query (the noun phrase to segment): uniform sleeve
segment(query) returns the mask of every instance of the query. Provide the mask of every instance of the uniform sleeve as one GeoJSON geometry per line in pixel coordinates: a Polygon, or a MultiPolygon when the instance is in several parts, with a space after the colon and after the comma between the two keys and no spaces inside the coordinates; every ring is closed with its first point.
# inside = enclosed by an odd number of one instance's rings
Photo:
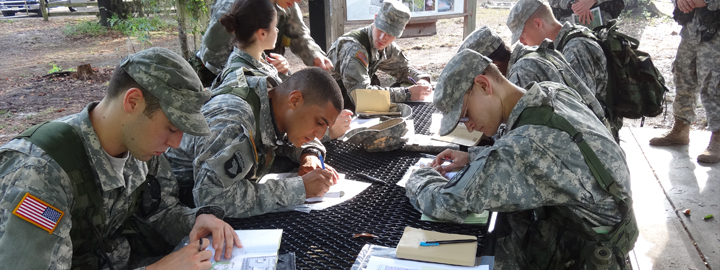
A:
{"type": "Polygon", "coordinates": [[[72,224],[70,211],[72,192],[69,188],[71,184],[65,173],[61,171],[57,163],[49,164],[45,161],[18,153],[12,153],[4,152],[0,158],[3,169],[0,173],[0,265],[8,269],[70,269],[72,261],[72,242],[69,235],[72,224]],[[12,213],[26,194],[32,195],[63,212],[54,231],[50,233],[38,226],[12,213]]]}
{"type": "Polygon", "coordinates": [[[720,0],[706,0],[707,8],[712,11],[714,11],[720,9],[720,0]]]}
{"type": "Polygon", "coordinates": [[[228,33],[219,21],[221,17],[227,13],[234,1],[220,0],[213,6],[213,13],[206,31],[202,38],[202,42],[198,54],[207,68],[216,74],[220,74],[232,51],[232,43],[231,45],[232,34],[228,33]]]}
{"type": "MultiPolygon", "coordinates": [[[[179,203],[177,182],[172,171],[171,165],[163,155],[151,159],[148,163],[149,170],[148,175],[154,176],[154,180],[150,177],[150,181],[157,181],[156,183],[150,183],[150,186],[157,185],[160,191],[160,195],[159,199],[151,200],[143,199],[144,207],[148,207],[149,201],[158,203],[158,208],[151,216],[147,217],[148,224],[156,231],[159,232],[168,243],[177,243],[181,241],[183,237],[189,234],[195,222],[196,211],[200,208],[191,209],[179,203]]],[[[216,206],[207,206],[215,208],[216,212],[222,219],[222,210],[216,206]]]]}
{"type": "Polygon", "coordinates": [[[325,156],[326,150],[320,139],[316,138],[311,141],[306,143],[299,147],[296,147],[288,145],[279,146],[276,150],[276,154],[290,158],[294,162],[299,163],[303,150],[307,148],[314,148],[318,150],[325,156]]]}
{"type": "Polygon", "coordinates": [[[549,0],[548,3],[551,7],[555,8],[566,9],[570,9],[570,6],[577,0],[549,0]]]}
{"type": "Polygon", "coordinates": [[[480,213],[484,210],[502,212],[518,211],[536,208],[541,206],[563,204],[575,199],[566,192],[569,188],[558,185],[558,182],[550,179],[567,179],[568,184],[574,182],[569,179],[577,178],[571,171],[567,170],[560,159],[547,153],[543,145],[535,143],[524,137],[508,138],[498,146],[488,147],[450,181],[442,181],[441,176],[429,167],[413,172],[406,186],[406,193],[411,203],[423,213],[437,219],[462,222],[466,216],[472,213],[480,213]]]}
{"type": "MultiPolygon", "coordinates": [[[[224,209],[226,216],[235,218],[252,216],[262,214],[284,206],[304,203],[305,195],[304,185],[300,177],[275,181],[269,181],[263,184],[258,184],[249,180],[253,175],[253,167],[256,156],[253,144],[249,135],[253,127],[250,108],[227,105],[219,106],[225,111],[221,113],[210,113],[223,116],[208,119],[211,131],[210,136],[197,138],[196,150],[198,154],[193,163],[195,170],[195,185],[193,191],[195,204],[199,206],[218,205],[224,209]]],[[[225,98],[237,98],[229,96],[225,98]]]]}
{"type": "Polygon", "coordinates": [[[373,89],[390,91],[391,102],[399,102],[410,101],[405,92],[407,88],[403,87],[383,87],[371,85],[371,80],[368,69],[367,62],[368,55],[365,49],[358,42],[345,42],[339,50],[338,56],[339,64],[335,60],[335,68],[340,70],[344,86],[347,90],[353,104],[356,102],[352,97],[352,92],[357,89],[373,89]]]}
{"type": "Polygon", "coordinates": [[[512,65],[509,69],[507,77],[509,81],[516,85],[524,88],[524,87],[533,82],[540,82],[545,80],[538,75],[541,71],[528,64],[530,61],[524,59],[520,59],[519,61],[512,65]]]}
{"type": "Polygon", "coordinates": [[[288,8],[289,17],[287,21],[285,35],[291,40],[290,44],[290,48],[294,54],[300,58],[308,66],[314,66],[314,59],[320,56],[325,56],[323,51],[310,35],[310,31],[303,21],[302,13],[298,4],[294,4],[288,8]]]}
{"type": "Polygon", "coordinates": [[[392,44],[385,49],[387,59],[379,64],[379,69],[387,73],[400,81],[411,83],[407,78],[412,77],[416,81],[424,79],[430,82],[430,75],[422,72],[411,66],[410,65],[409,60],[402,50],[401,50],[394,41],[392,44]]]}
{"type": "Polygon", "coordinates": [[[584,82],[588,88],[596,94],[604,92],[604,88],[607,83],[607,62],[602,50],[596,42],[586,38],[580,37],[572,39],[568,42],[562,52],[563,55],[571,67],[580,78],[584,82]]]}

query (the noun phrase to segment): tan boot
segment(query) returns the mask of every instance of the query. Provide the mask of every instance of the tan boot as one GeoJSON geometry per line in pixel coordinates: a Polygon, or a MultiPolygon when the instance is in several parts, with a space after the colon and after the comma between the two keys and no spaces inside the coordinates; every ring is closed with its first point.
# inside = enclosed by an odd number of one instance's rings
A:
{"type": "Polygon", "coordinates": [[[675,117],[675,121],[672,130],[661,137],[652,138],[649,142],[650,145],[657,146],[685,145],[689,145],[689,137],[690,125],[675,117]]]}
{"type": "Polygon", "coordinates": [[[705,151],[697,157],[698,162],[711,163],[715,163],[720,162],[720,131],[714,131],[712,135],[709,145],[705,151]]]}

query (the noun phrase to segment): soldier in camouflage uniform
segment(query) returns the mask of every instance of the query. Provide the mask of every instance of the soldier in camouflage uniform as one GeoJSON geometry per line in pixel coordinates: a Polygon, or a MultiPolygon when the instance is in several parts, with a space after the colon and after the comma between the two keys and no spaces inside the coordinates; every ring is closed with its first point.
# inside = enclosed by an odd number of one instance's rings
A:
{"type": "MultiPolygon", "coordinates": [[[[439,154],[433,164],[434,168],[419,169],[411,175],[406,187],[406,193],[411,203],[423,213],[437,219],[461,223],[469,214],[490,211],[506,212],[510,233],[502,232],[496,246],[496,269],[586,269],[591,263],[585,251],[594,248],[594,244],[565,242],[567,229],[580,225],[590,227],[614,226],[624,219],[625,215],[611,194],[603,189],[584,160],[584,156],[575,140],[565,131],[541,125],[531,124],[516,126],[523,111],[530,107],[551,106],[555,114],[565,119],[582,134],[583,138],[615,181],[621,198],[630,199],[629,173],[623,152],[603,125],[574,91],[569,91],[565,85],[552,82],[531,83],[523,89],[506,80],[488,58],[469,50],[464,50],[450,60],[440,76],[434,98],[434,105],[443,113],[440,134],[448,134],[455,129],[459,121],[464,121],[468,130],[480,131],[490,136],[494,135],[502,122],[508,124],[509,132],[490,147],[474,147],[469,153],[447,150],[439,154]],[[566,222],[555,222],[542,214],[562,210],[566,222]],[[465,166],[450,181],[443,176],[443,172],[465,166]],[[439,166],[445,157],[455,161],[446,167],[439,166]],[[545,241],[533,241],[538,237],[552,244],[547,246],[545,241]],[[540,261],[550,255],[554,260],[540,261]]],[[[627,254],[615,254],[613,262],[622,261],[627,254]]],[[[611,263],[609,269],[621,269],[618,263],[611,263]]]]}
{"type": "Polygon", "coordinates": [[[201,108],[210,126],[210,137],[185,135],[178,149],[172,149],[166,153],[181,186],[190,187],[195,205],[222,205],[229,217],[245,217],[259,215],[287,205],[303,204],[306,198],[321,196],[339,179],[337,173],[326,164],[326,170],[318,169],[321,165],[318,157],[325,154],[325,148],[316,138],[322,137],[328,126],[332,125],[342,107],[342,98],[338,87],[329,74],[318,68],[304,69],[294,74],[286,81],[277,86],[272,77],[257,70],[251,70],[244,66],[223,84],[212,90],[214,97],[201,108]],[[273,179],[261,184],[255,182],[268,172],[276,156],[285,156],[300,164],[300,176],[281,180],[273,179]],[[287,106],[298,99],[303,100],[304,104],[295,104],[293,109],[287,106]],[[258,97],[259,104],[251,104],[250,96],[258,97]],[[243,98],[242,91],[252,91],[243,98]]]}
{"type": "Polygon", "coordinates": [[[553,10],[554,15],[560,22],[574,22],[572,16],[573,14],[577,14],[581,23],[588,24],[594,19],[590,10],[600,6],[602,24],[606,24],[609,20],[618,18],[625,5],[623,0],[549,0],[549,5],[553,10]]]}
{"type": "Polygon", "coordinates": [[[483,26],[469,35],[460,46],[460,50],[469,49],[479,53],[491,59],[501,72],[512,84],[525,86],[533,82],[551,81],[567,85],[577,91],[602,122],[606,121],[603,108],[596,98],[593,89],[588,88],[584,81],[576,74],[558,51],[554,50],[552,42],[546,39],[538,46],[525,46],[517,43],[512,53],[508,52],[508,48],[500,37],[488,27],[483,26]]]}
{"type": "MultiPolygon", "coordinates": [[[[333,69],[331,62],[309,34],[309,30],[303,21],[302,12],[297,4],[300,0],[267,0],[275,5],[278,17],[278,28],[281,29],[273,52],[278,55],[283,55],[286,47],[290,47],[293,53],[301,59],[307,66],[317,66],[327,70],[333,69]]],[[[229,12],[235,0],[217,0],[211,7],[211,18],[207,30],[203,36],[201,45],[196,55],[207,69],[215,75],[219,75],[233,50],[232,33],[226,32],[219,20],[229,12]]],[[[270,55],[276,61],[280,61],[278,57],[270,55]]]]}
{"type": "Polygon", "coordinates": [[[355,102],[350,94],[357,89],[374,89],[390,91],[391,102],[399,102],[422,100],[426,96],[431,94],[430,78],[428,74],[422,73],[410,65],[409,61],[403,52],[393,40],[401,36],[406,24],[410,19],[410,12],[406,5],[393,0],[384,1],[382,8],[375,17],[373,24],[347,33],[334,42],[328,51],[328,55],[334,66],[332,74],[342,89],[346,108],[355,111],[355,102]],[[373,83],[372,79],[378,69],[383,71],[394,77],[399,82],[411,82],[410,77],[418,84],[410,87],[380,87],[378,82],[373,83]]]}
{"type": "Polygon", "coordinates": [[[707,116],[708,128],[712,133],[709,145],[706,150],[697,157],[698,162],[713,163],[720,162],[720,34],[716,34],[720,25],[720,1],[716,0],[697,1],[685,0],[676,0],[675,18],[683,27],[680,33],[682,38],[677,51],[676,58],[673,64],[673,70],[676,87],[676,94],[673,105],[673,112],[675,120],[672,130],[663,136],[651,139],[649,144],[657,146],[684,145],[689,145],[689,133],[691,125],[696,119],[697,96],[699,92],[707,116]]]}
{"type": "MultiPolygon", "coordinates": [[[[0,147],[0,230],[0,264],[9,269],[124,269],[144,266],[136,264],[146,255],[138,251],[159,244],[173,246],[189,233],[191,244],[151,265],[155,269],[209,269],[211,252],[204,250],[209,241],[198,240],[211,232],[216,240],[214,248],[222,247],[224,242],[230,247],[226,255],[230,257],[233,243],[240,244],[232,228],[221,220],[224,212],[219,206],[208,206],[198,209],[190,209],[178,203],[176,182],[166,159],[161,154],[169,147],[177,147],[183,132],[198,135],[209,134],[209,129],[200,111],[201,106],[209,97],[191,67],[180,55],[163,48],[152,48],[129,56],[115,69],[103,101],[90,103],[82,112],[55,120],[49,123],[66,127],[86,153],[89,182],[78,182],[77,171],[65,171],[64,160],[51,158],[58,151],[47,151],[30,141],[37,135],[15,139],[0,147]],[[133,219],[149,226],[156,238],[146,238],[144,244],[136,245],[129,241],[136,227],[128,227],[133,219]],[[85,220],[86,216],[75,216],[91,208],[91,220],[85,220]],[[30,205],[43,212],[24,211],[30,205]],[[133,196],[137,190],[146,190],[139,196],[133,196]],[[92,230],[77,231],[80,227],[92,230]],[[95,190],[85,189],[90,184],[95,190]],[[88,197],[99,200],[88,201],[88,197]]],[[[68,139],[55,139],[56,144],[65,143],[68,139]]],[[[59,157],[71,158],[64,151],[59,157]]],[[[37,129],[35,133],[41,133],[45,125],[37,129]]]]}
{"type": "MultiPolygon", "coordinates": [[[[566,22],[562,24],[556,20],[550,7],[538,0],[521,0],[516,3],[511,10],[507,20],[507,25],[513,34],[511,44],[518,41],[527,46],[538,46],[546,39],[553,40],[556,47],[562,54],[574,71],[593,92],[599,101],[604,101],[606,96],[608,79],[607,60],[603,51],[597,41],[581,36],[566,40],[571,33],[590,31],[586,27],[566,22]],[[559,48],[561,41],[563,47],[559,48]]],[[[611,117],[607,115],[614,136],[619,142],[619,131],[623,123],[621,117],[611,117]]]]}

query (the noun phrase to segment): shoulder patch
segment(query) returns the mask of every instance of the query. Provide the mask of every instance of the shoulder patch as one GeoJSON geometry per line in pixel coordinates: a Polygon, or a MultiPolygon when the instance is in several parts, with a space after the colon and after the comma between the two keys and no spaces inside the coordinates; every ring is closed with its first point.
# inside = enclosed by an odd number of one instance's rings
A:
{"type": "Polygon", "coordinates": [[[225,162],[224,167],[226,175],[231,178],[235,178],[238,174],[242,172],[242,170],[241,166],[245,165],[244,164],[244,161],[242,157],[239,152],[235,152],[232,157],[225,162]]]}
{"type": "Polygon", "coordinates": [[[13,212],[13,214],[47,231],[52,234],[61,219],[65,213],[49,204],[28,193],[27,192],[13,212]]]}
{"type": "Polygon", "coordinates": [[[360,51],[358,51],[355,56],[367,67],[368,65],[368,60],[366,55],[360,51]]]}

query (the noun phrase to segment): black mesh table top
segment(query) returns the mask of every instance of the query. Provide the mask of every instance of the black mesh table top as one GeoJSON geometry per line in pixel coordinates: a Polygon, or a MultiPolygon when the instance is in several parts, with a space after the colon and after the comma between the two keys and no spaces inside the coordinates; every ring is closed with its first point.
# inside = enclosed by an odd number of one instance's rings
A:
{"type": "MultiPolygon", "coordinates": [[[[421,213],[414,209],[407,199],[404,188],[396,185],[408,168],[417,162],[421,155],[415,152],[397,151],[378,153],[367,153],[360,146],[334,141],[326,144],[327,152],[326,163],[332,165],[339,173],[345,173],[347,178],[360,181],[366,181],[362,178],[356,177],[356,173],[364,173],[386,181],[385,185],[374,183],[366,190],[351,200],[325,210],[308,213],[296,212],[271,213],[243,219],[226,219],[234,229],[283,229],[282,242],[279,253],[294,252],[298,269],[349,269],[364,244],[371,244],[395,247],[398,243],[406,226],[442,232],[472,235],[478,236],[478,255],[482,255],[483,241],[488,226],[464,225],[420,221],[421,213]],[[353,239],[352,235],[364,232],[378,236],[378,238],[361,237],[353,239]]],[[[416,133],[426,134],[430,124],[430,116],[436,109],[429,103],[409,103],[413,109],[416,133]]]]}

